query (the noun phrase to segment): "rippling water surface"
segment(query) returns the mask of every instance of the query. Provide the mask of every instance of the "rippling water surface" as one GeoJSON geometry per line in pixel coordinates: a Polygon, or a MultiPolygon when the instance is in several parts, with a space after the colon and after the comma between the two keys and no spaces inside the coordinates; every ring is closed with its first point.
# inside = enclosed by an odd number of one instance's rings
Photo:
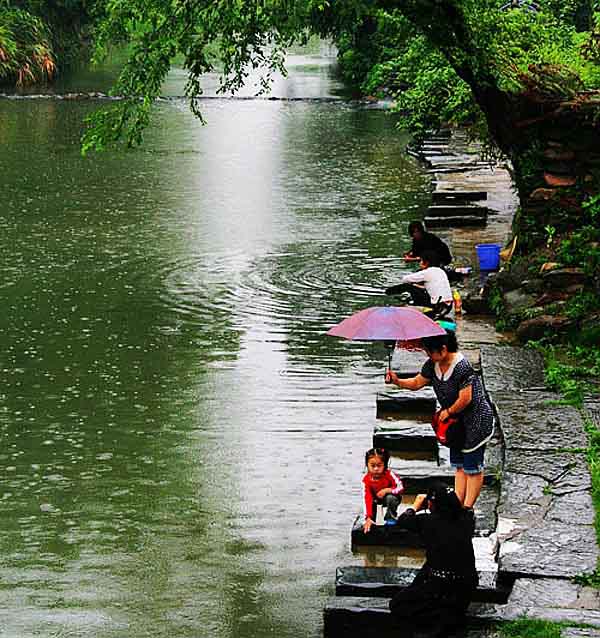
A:
{"type": "MultiPolygon", "coordinates": [[[[357,562],[349,552],[350,525],[359,505],[358,485],[375,418],[374,392],[381,388],[385,352],[376,345],[341,342],[323,335],[329,326],[356,310],[380,302],[382,288],[397,280],[406,243],[405,222],[427,203],[428,180],[403,150],[406,141],[388,113],[340,103],[210,100],[204,105],[208,126],[201,126],[178,99],[160,105],[142,150],[80,157],[81,120],[95,104],[52,100],[0,101],[2,240],[0,410],[0,530],[1,636],[193,637],[321,636],[323,604],[333,588],[335,566],[357,562]]],[[[282,86],[286,96],[336,96],[340,89],[327,66],[318,58],[313,64],[298,63],[282,86]]]]}

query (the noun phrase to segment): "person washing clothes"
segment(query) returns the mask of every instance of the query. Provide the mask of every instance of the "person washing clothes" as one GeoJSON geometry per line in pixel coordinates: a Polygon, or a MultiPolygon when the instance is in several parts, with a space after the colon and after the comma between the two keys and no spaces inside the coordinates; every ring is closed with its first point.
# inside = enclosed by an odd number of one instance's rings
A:
{"type": "Polygon", "coordinates": [[[449,265],[452,261],[452,256],[446,243],[432,233],[426,232],[421,221],[413,221],[409,223],[408,232],[412,239],[412,243],[411,250],[404,255],[404,258],[409,261],[418,261],[426,252],[430,253],[433,252],[437,256],[437,260],[440,266],[445,267],[449,265]]]}
{"type": "Polygon", "coordinates": [[[416,305],[428,307],[437,309],[436,316],[446,316],[453,308],[453,295],[446,272],[440,268],[436,253],[426,251],[422,256],[420,262],[420,270],[402,277],[400,284],[386,289],[386,295],[393,295],[408,292],[411,296],[412,302],[416,305]]]}

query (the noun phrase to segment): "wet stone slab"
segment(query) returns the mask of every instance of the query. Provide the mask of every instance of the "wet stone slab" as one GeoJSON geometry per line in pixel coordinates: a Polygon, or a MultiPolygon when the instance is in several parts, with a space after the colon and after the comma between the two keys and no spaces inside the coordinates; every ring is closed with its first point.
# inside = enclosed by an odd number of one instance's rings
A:
{"type": "Polygon", "coordinates": [[[479,616],[491,620],[515,620],[524,616],[556,622],[578,623],[595,627],[600,627],[600,600],[598,590],[577,585],[565,580],[555,579],[532,579],[524,578],[516,580],[508,601],[507,605],[488,605],[480,607],[479,616]]]}
{"type": "Polygon", "coordinates": [[[587,479],[588,483],[587,489],[569,490],[564,492],[540,476],[510,472],[506,472],[503,478],[501,496],[498,510],[501,517],[516,521],[515,528],[525,529],[534,525],[542,525],[544,521],[555,521],[580,525],[592,525],[594,521],[594,508],[592,503],[589,474],[585,477],[585,469],[581,469],[582,480],[587,479]]]}
{"type": "Polygon", "coordinates": [[[531,526],[522,530],[522,521],[505,518],[502,514],[499,518],[499,529],[498,536],[500,543],[498,563],[500,571],[508,575],[542,577],[571,578],[579,574],[588,574],[594,571],[598,556],[595,533],[593,525],[576,524],[576,512],[572,523],[567,523],[551,520],[532,521],[531,526]]]}
{"type": "MultiPolygon", "coordinates": [[[[348,597],[344,596],[329,598],[324,610],[324,638],[331,638],[380,638],[388,636],[396,638],[404,638],[403,628],[395,623],[389,610],[389,598],[374,598],[348,597]]],[[[493,631],[489,632],[482,617],[482,611],[494,621],[496,606],[483,603],[475,603],[470,606],[467,614],[468,618],[468,631],[466,635],[472,638],[482,637],[491,638],[495,635],[493,631]]]]}
{"type": "Polygon", "coordinates": [[[486,223],[486,217],[484,216],[464,215],[458,216],[437,216],[427,215],[424,219],[425,228],[444,228],[480,226],[484,226],[486,223]]]}
{"type": "Polygon", "coordinates": [[[586,455],[582,452],[549,451],[541,453],[537,450],[526,450],[510,447],[505,454],[505,470],[510,473],[519,473],[544,479],[551,486],[554,493],[564,494],[591,488],[591,480],[587,466],[586,455]]]}
{"type": "Polygon", "coordinates": [[[583,420],[579,411],[570,406],[553,404],[559,397],[555,393],[541,392],[529,392],[524,395],[513,396],[496,394],[494,398],[504,436],[507,456],[510,456],[511,449],[523,450],[528,449],[540,452],[568,450],[583,450],[587,445],[587,436],[584,429],[583,420]]]}
{"type": "Polygon", "coordinates": [[[539,607],[569,609],[573,609],[585,611],[596,611],[596,622],[600,621],[600,590],[576,584],[567,580],[555,579],[525,579],[516,579],[510,597],[510,604],[526,607],[539,607]]]}
{"type": "Polygon", "coordinates": [[[575,628],[566,628],[562,630],[562,638],[600,638],[600,630],[591,629],[575,628]]]}
{"type": "Polygon", "coordinates": [[[468,201],[472,201],[487,200],[487,192],[479,190],[435,190],[432,194],[432,201],[435,203],[448,203],[468,201]]]}
{"type": "MultiPolygon", "coordinates": [[[[373,526],[366,535],[363,531],[364,518],[362,512],[354,520],[351,533],[351,543],[353,547],[369,545],[405,547],[414,547],[421,548],[423,544],[418,534],[407,531],[396,525],[392,526],[373,526]]],[[[496,512],[499,495],[499,485],[484,486],[475,506],[475,537],[488,537],[496,530],[497,516],[496,512]]],[[[430,476],[420,487],[424,488],[419,492],[425,492],[433,480],[430,476]]],[[[409,478],[402,478],[407,490],[414,485],[409,478]]]]}
{"type": "Polygon", "coordinates": [[[488,213],[487,207],[468,204],[447,204],[449,203],[443,204],[440,203],[429,207],[427,211],[427,216],[436,217],[454,217],[469,216],[486,217],[488,213]]]}
{"type": "Polygon", "coordinates": [[[535,351],[519,347],[487,344],[481,347],[481,357],[482,375],[486,389],[494,399],[497,392],[509,395],[519,391],[534,389],[545,388],[544,371],[544,363],[541,354],[535,351]]]}
{"type": "MultiPolygon", "coordinates": [[[[411,584],[419,570],[406,568],[388,568],[350,566],[336,568],[336,596],[388,597],[392,597],[395,593],[407,587],[411,584]]],[[[497,571],[484,571],[479,573],[479,584],[472,600],[480,602],[506,603],[511,588],[506,584],[498,584],[497,571]]]]}
{"type": "Polygon", "coordinates": [[[407,418],[411,415],[418,415],[418,421],[428,420],[430,422],[436,410],[436,400],[434,392],[431,388],[424,388],[418,391],[394,390],[391,389],[377,393],[376,397],[377,413],[378,418],[391,414],[400,415],[407,418]]]}
{"type": "Polygon", "coordinates": [[[430,426],[422,425],[415,425],[393,430],[376,427],[373,436],[373,447],[381,447],[391,451],[416,451],[429,452],[432,459],[437,459],[438,447],[437,440],[430,426]]]}

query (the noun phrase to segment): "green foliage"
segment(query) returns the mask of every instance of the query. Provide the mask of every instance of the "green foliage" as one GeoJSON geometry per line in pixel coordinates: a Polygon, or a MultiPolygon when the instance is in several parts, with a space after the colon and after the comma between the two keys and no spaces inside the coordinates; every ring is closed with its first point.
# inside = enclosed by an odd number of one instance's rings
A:
{"type": "Polygon", "coordinates": [[[402,87],[396,95],[397,101],[397,109],[403,116],[401,126],[411,131],[417,139],[422,138],[428,130],[436,129],[445,123],[462,124],[475,122],[481,118],[481,114],[474,102],[470,88],[456,73],[439,52],[435,51],[423,36],[413,37],[404,53],[397,61],[396,82],[402,87]]]}
{"type": "MultiPolygon", "coordinates": [[[[116,141],[121,134],[129,144],[138,143],[149,120],[148,107],[156,99],[173,58],[183,59],[190,76],[186,92],[193,112],[198,114],[202,74],[214,70],[214,47],[222,63],[220,91],[234,91],[242,85],[250,68],[264,68],[264,89],[275,71],[283,71],[284,49],[296,41],[305,41],[311,33],[333,38],[339,48],[341,72],[348,81],[368,92],[398,93],[399,107],[406,116],[405,125],[418,133],[442,122],[474,122],[485,132],[484,117],[492,117],[500,98],[509,108],[511,95],[529,92],[563,98],[573,96],[578,90],[600,85],[599,66],[583,45],[594,41],[588,33],[578,33],[575,26],[579,2],[566,7],[553,3],[538,13],[520,9],[500,11],[501,0],[447,0],[395,3],[379,0],[269,0],[265,2],[238,0],[199,0],[193,3],[169,3],[162,0],[106,0],[106,17],[95,32],[99,56],[113,42],[129,43],[131,55],[114,91],[131,99],[117,107],[121,114],[104,114],[93,119],[94,130],[86,136],[84,148],[99,148],[116,141]]],[[[506,152],[508,146],[498,139],[498,127],[489,127],[497,144],[506,152]]]]}
{"type": "Polygon", "coordinates": [[[586,225],[568,235],[561,239],[557,251],[557,259],[563,264],[569,266],[580,266],[589,277],[597,277],[600,272],[600,227],[591,225],[586,225]]]}
{"type": "Polygon", "coordinates": [[[0,7],[0,83],[14,83],[21,85],[52,79],[56,67],[53,52],[50,45],[50,37],[47,27],[41,19],[25,10],[9,6],[8,2],[4,2],[0,7]]]}
{"type": "Polygon", "coordinates": [[[546,381],[549,387],[562,393],[570,404],[581,406],[584,395],[592,388],[590,380],[600,377],[600,348],[597,344],[575,345],[575,344],[559,346],[541,342],[530,342],[530,345],[540,350],[544,356],[546,365],[545,372],[546,381]]]}
{"type": "Polygon", "coordinates": [[[561,638],[561,625],[547,621],[527,618],[522,618],[517,620],[500,625],[500,632],[503,637],[508,638],[561,638]]]}

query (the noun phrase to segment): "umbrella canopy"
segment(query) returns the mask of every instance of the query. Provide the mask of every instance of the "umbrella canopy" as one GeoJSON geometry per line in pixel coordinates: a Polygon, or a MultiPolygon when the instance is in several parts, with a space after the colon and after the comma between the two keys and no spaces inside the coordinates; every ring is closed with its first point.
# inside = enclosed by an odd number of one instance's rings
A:
{"type": "Polygon", "coordinates": [[[443,335],[447,333],[441,326],[418,310],[409,307],[383,306],[368,308],[360,311],[345,319],[328,330],[326,334],[353,340],[407,341],[429,336],[443,335]]]}

